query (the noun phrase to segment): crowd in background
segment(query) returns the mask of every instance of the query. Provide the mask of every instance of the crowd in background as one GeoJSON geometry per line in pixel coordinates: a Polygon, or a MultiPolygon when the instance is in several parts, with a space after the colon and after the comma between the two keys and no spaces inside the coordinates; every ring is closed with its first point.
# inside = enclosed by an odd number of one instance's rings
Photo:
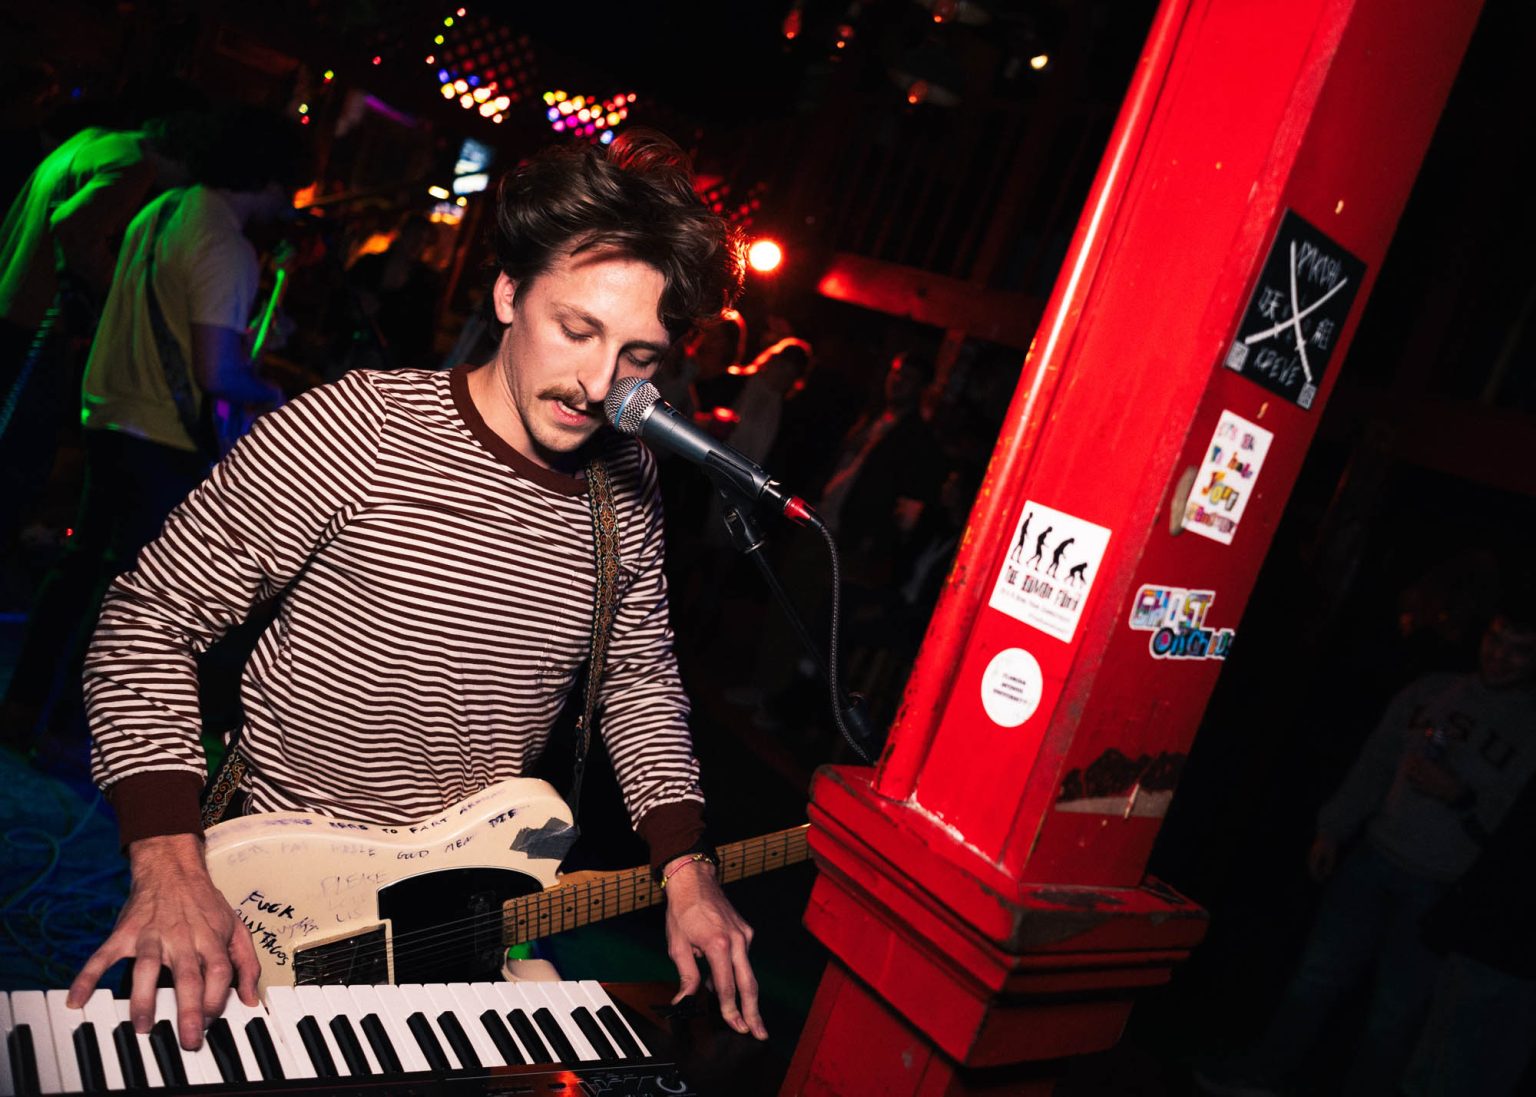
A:
{"type": "MultiPolygon", "coordinates": [[[[72,106],[44,126],[35,169],[17,179],[0,236],[0,549],[25,583],[5,595],[34,619],[0,716],[0,737],[44,766],[78,774],[85,749],[77,693],[79,646],[103,584],[123,568],[214,458],[172,397],[155,422],[110,409],[134,377],[120,371],[118,387],[94,387],[118,342],[101,338],[135,291],[156,277],[144,243],[179,222],[157,218],[168,196],[205,188],[242,196],[234,229],[180,226],[196,239],[185,269],[217,290],[163,307],[169,322],[247,332],[272,290],[279,239],[298,244],[292,284],[263,368],[224,377],[226,395],[257,410],[354,369],[446,368],[490,353],[472,303],[444,299],[446,231],[420,208],[378,205],[328,219],[295,211],[293,191],[307,181],[299,147],[248,113],[237,123],[249,172],[232,176],[231,114],[188,107],[182,94],[172,112],[156,97],[126,98],[110,113],[72,106]],[[125,433],[151,448],[125,453],[125,433]]],[[[1020,356],[1000,366],[984,349],[948,354],[918,327],[808,300],[729,313],[678,341],[655,379],[665,399],[814,504],[836,536],[842,558],[846,686],[863,695],[875,728],[888,727],[984,472],[1020,356]]],[[[1490,1031],[1518,1032],[1536,1016],[1535,973],[1501,887],[1532,852],[1530,773],[1510,761],[1495,767],[1479,731],[1448,724],[1451,740],[1434,742],[1436,707],[1464,714],[1478,685],[1467,675],[1411,684],[1346,786],[1358,795],[1328,801],[1318,833],[1336,848],[1313,855],[1315,876],[1338,876],[1274,1024],[1235,1073],[1289,1070],[1318,1041],[1326,1009],[1373,970],[1377,979],[1360,1085],[1389,1093],[1405,1073],[1416,1093],[1451,1092],[1477,1069],[1502,1071],[1489,1087],[1517,1083],[1527,1057],[1477,1050],[1490,1031]],[[1365,905],[1411,891],[1412,903],[1394,899],[1392,937],[1338,925],[1365,905]],[[1478,817],[1468,790],[1500,805],[1478,817]],[[1438,784],[1429,764],[1458,776],[1456,785],[1438,784]],[[1474,789],[1472,763],[1497,771],[1474,789]],[[1415,863],[1452,846],[1445,863],[1415,863]]],[[[674,622],[681,648],[706,649],[744,603],[754,639],[716,688],[744,726],[798,743],[814,761],[840,757],[817,667],[725,535],[722,506],[696,471],[669,457],[662,461],[674,622]]],[[[822,543],[775,530],[769,555],[822,643],[832,594],[822,543]]],[[[1479,726],[1533,748],[1528,665],[1479,726]]],[[[228,725],[232,674],[211,674],[209,722],[228,725]]],[[[1494,630],[1529,649],[1532,619],[1512,604],[1494,630]]],[[[1356,704],[1380,705],[1380,691],[1361,689],[1356,704]]]]}

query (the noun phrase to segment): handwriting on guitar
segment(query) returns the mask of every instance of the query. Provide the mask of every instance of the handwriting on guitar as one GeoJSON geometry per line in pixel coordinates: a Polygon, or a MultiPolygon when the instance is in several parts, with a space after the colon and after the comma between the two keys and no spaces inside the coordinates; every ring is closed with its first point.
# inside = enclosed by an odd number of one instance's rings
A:
{"type": "Polygon", "coordinates": [[[359,887],[376,886],[380,881],[382,873],[377,871],[349,873],[344,875],[338,874],[322,877],[319,883],[321,894],[327,896],[337,896],[359,887]]]}
{"type": "Polygon", "coordinates": [[[276,965],[280,967],[288,965],[288,956],[285,950],[278,942],[278,934],[267,928],[264,922],[254,919],[243,910],[237,908],[236,912],[251,934],[255,945],[272,956],[276,965]]]}
{"type": "Polygon", "coordinates": [[[294,906],[290,903],[285,903],[280,900],[275,901],[269,900],[258,890],[252,890],[239,905],[244,906],[254,903],[258,912],[270,914],[281,918],[294,919],[294,906]]]}
{"type": "Polygon", "coordinates": [[[331,853],[340,856],[356,856],[370,858],[376,856],[378,851],[375,846],[359,843],[334,842],[331,846],[331,853]]]}

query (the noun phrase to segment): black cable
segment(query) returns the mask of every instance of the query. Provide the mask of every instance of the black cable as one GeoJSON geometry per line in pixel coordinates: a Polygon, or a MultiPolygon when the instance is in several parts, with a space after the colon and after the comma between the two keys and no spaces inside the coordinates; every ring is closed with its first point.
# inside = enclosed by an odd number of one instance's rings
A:
{"type": "MultiPolygon", "coordinates": [[[[826,543],[830,557],[832,577],[832,596],[829,649],[826,671],[834,719],[842,737],[859,758],[867,764],[873,764],[873,760],[847,726],[843,691],[840,684],[839,657],[840,644],[841,586],[840,560],[835,540],[831,532],[823,522],[817,521],[814,526],[826,543]]],[[[847,707],[852,708],[852,701],[847,707]]]]}

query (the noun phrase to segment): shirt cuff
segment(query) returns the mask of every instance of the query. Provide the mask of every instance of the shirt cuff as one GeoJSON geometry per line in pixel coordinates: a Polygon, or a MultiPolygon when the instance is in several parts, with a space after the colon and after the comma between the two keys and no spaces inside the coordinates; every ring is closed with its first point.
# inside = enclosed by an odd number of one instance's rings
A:
{"type": "Polygon", "coordinates": [[[106,796],[117,815],[121,847],[126,849],[131,843],[143,838],[182,833],[202,834],[200,799],[203,783],[196,774],[185,771],[156,771],[122,778],[106,789],[106,796]]]}
{"type": "Polygon", "coordinates": [[[702,803],[694,800],[684,800],[665,804],[651,810],[638,822],[637,831],[649,848],[651,869],[654,873],[669,861],[680,855],[703,848],[705,829],[702,803]]]}

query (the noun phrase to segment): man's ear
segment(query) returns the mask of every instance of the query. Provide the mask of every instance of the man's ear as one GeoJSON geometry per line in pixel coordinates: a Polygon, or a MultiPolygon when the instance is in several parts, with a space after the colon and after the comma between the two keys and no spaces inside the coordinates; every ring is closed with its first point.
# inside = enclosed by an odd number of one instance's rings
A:
{"type": "Polygon", "coordinates": [[[496,319],[503,324],[511,324],[514,316],[514,301],[517,283],[504,272],[500,272],[492,288],[492,301],[496,319]]]}

